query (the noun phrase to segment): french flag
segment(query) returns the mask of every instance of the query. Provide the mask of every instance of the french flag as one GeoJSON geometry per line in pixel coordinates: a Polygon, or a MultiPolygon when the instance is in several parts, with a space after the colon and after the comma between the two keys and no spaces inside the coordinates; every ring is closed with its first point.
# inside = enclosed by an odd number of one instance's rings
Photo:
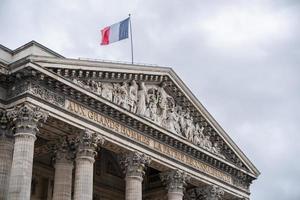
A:
{"type": "Polygon", "coordinates": [[[128,16],[128,18],[118,23],[116,23],[101,30],[102,38],[101,45],[107,45],[111,43],[115,42],[128,38],[129,21],[130,19],[128,16]]]}

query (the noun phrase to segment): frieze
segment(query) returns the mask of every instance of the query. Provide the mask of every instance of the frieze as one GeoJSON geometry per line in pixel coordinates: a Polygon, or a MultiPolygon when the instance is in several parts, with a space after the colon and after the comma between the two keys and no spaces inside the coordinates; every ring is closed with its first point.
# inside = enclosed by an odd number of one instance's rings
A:
{"type": "Polygon", "coordinates": [[[8,93],[8,98],[12,98],[18,96],[19,96],[25,93],[29,93],[42,99],[50,103],[52,103],[58,106],[63,107],[64,107],[65,103],[65,99],[63,96],[56,93],[40,85],[41,84],[37,82],[30,79],[27,80],[18,82],[13,86],[10,89],[8,93]]]}
{"type": "Polygon", "coordinates": [[[58,94],[51,91],[41,86],[36,83],[31,83],[30,87],[29,88],[29,93],[30,93],[38,97],[56,105],[59,106],[63,107],[65,104],[65,98],[63,96],[59,95],[58,94]]]}

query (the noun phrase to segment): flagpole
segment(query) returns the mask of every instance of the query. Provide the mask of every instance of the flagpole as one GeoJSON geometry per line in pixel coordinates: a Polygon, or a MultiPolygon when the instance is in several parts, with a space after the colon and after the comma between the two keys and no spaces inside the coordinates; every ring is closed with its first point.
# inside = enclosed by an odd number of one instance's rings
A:
{"type": "Polygon", "coordinates": [[[130,29],[130,33],[131,45],[131,59],[133,65],[133,46],[132,31],[131,16],[131,14],[129,14],[130,29]]]}

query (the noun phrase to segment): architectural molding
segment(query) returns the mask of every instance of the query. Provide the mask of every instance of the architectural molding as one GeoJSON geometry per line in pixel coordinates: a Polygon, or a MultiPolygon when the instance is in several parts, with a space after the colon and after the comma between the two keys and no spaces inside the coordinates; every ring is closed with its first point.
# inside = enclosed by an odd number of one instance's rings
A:
{"type": "Polygon", "coordinates": [[[182,193],[184,192],[188,182],[190,181],[190,176],[185,172],[177,169],[169,171],[165,172],[164,172],[160,174],[160,177],[163,183],[165,184],[168,191],[169,192],[177,192],[182,193]]]}
{"type": "Polygon", "coordinates": [[[215,185],[208,185],[210,186],[206,186],[189,189],[186,193],[185,198],[183,199],[188,200],[222,200],[223,197],[225,192],[224,191],[223,189],[215,185]]]}
{"type": "Polygon", "coordinates": [[[9,120],[7,116],[7,111],[5,110],[0,109],[0,138],[4,138],[11,139],[13,138],[13,134],[12,125],[9,120]]]}
{"type": "Polygon", "coordinates": [[[94,163],[94,158],[97,154],[97,151],[98,147],[103,145],[105,141],[104,137],[103,137],[96,133],[90,130],[86,129],[81,132],[81,134],[76,139],[76,144],[77,148],[76,159],[81,158],[85,158],[89,159],[89,158],[93,160],[94,163]]]}
{"type": "Polygon", "coordinates": [[[75,145],[74,141],[73,141],[66,136],[64,136],[54,142],[50,144],[49,145],[51,150],[52,150],[54,157],[53,157],[55,162],[57,163],[57,162],[61,163],[62,162],[73,162],[73,161],[75,157],[75,145]]]}
{"type": "Polygon", "coordinates": [[[35,135],[38,130],[38,126],[42,124],[42,122],[46,122],[47,119],[49,114],[45,111],[41,109],[41,108],[25,102],[12,108],[7,110],[7,117],[12,120],[15,126],[16,132],[17,133],[28,133],[33,134],[35,135]]]}

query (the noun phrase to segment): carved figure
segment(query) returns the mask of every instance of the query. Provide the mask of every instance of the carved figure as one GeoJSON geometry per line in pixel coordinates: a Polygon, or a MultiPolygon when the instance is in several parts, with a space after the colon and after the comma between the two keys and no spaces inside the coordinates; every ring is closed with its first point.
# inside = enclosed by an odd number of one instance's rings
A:
{"type": "Polygon", "coordinates": [[[212,148],[212,152],[219,155],[221,154],[221,149],[218,143],[216,142],[215,142],[212,148]]]}
{"type": "Polygon", "coordinates": [[[189,116],[189,113],[186,120],[186,131],[185,131],[187,139],[190,141],[193,141],[193,136],[195,129],[195,127],[193,123],[193,118],[189,116]]]}
{"type": "Polygon", "coordinates": [[[149,96],[149,106],[148,108],[149,118],[155,122],[157,122],[158,124],[159,119],[158,121],[157,112],[157,105],[158,101],[156,96],[153,94],[149,96]]]}
{"type": "Polygon", "coordinates": [[[119,89],[121,90],[119,90],[120,94],[120,105],[124,108],[128,110],[129,110],[128,101],[128,83],[126,82],[125,81],[119,89]]]}
{"type": "Polygon", "coordinates": [[[212,141],[211,143],[210,138],[207,134],[207,136],[205,136],[204,142],[204,146],[203,147],[209,151],[213,150],[212,149],[212,141]]]}
{"type": "Polygon", "coordinates": [[[199,146],[203,146],[204,135],[203,134],[204,127],[201,127],[201,129],[198,123],[197,123],[195,127],[195,130],[193,138],[193,143],[199,146]]]}
{"type": "Polygon", "coordinates": [[[137,94],[137,108],[136,113],[141,116],[145,116],[146,109],[147,107],[146,108],[147,100],[146,102],[147,98],[147,90],[144,82],[141,82],[140,85],[140,89],[137,94]]]}
{"type": "Polygon", "coordinates": [[[137,100],[138,86],[135,81],[134,79],[131,83],[130,87],[129,88],[129,99],[128,97],[129,102],[128,102],[130,109],[130,111],[135,113],[137,108],[137,100]]]}
{"type": "Polygon", "coordinates": [[[102,83],[100,82],[95,83],[97,84],[97,87],[96,92],[98,95],[102,95],[102,83]]]}
{"type": "Polygon", "coordinates": [[[160,113],[158,114],[160,114],[159,118],[160,116],[160,121],[163,123],[165,123],[167,117],[168,101],[167,96],[168,98],[168,96],[165,91],[162,87],[159,87],[158,90],[158,105],[160,109],[160,113]]]}
{"type": "Polygon", "coordinates": [[[119,83],[114,83],[113,86],[113,102],[118,105],[122,104],[121,103],[120,87],[121,87],[119,83]]]}
{"type": "Polygon", "coordinates": [[[167,113],[166,123],[165,127],[172,132],[176,134],[181,135],[179,123],[178,125],[178,119],[179,117],[175,111],[173,107],[172,109],[170,109],[167,113]]]}
{"type": "Polygon", "coordinates": [[[102,91],[101,96],[106,99],[112,101],[113,93],[113,85],[110,83],[102,83],[102,91]]]}

